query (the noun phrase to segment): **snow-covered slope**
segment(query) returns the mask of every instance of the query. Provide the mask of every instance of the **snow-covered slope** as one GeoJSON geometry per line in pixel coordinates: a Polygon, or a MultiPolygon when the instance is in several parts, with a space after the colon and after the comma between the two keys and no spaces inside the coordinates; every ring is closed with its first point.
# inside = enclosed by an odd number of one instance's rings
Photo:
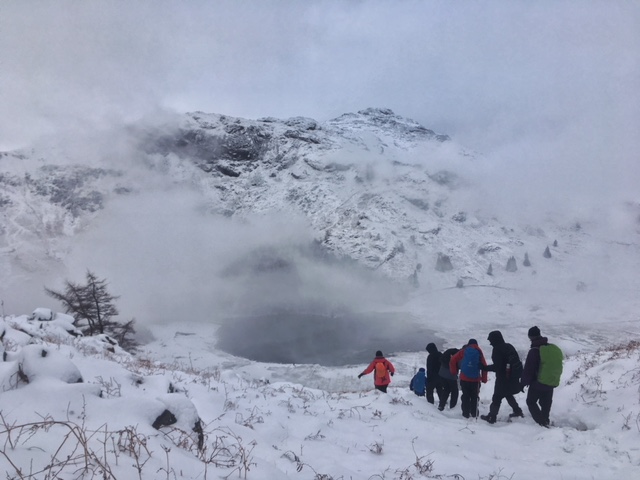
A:
{"type": "MultiPolygon", "coordinates": [[[[562,384],[555,391],[551,429],[540,428],[528,415],[508,423],[509,407],[503,403],[498,423],[491,425],[479,420],[463,418],[458,407],[441,412],[407,389],[417,361],[423,364],[423,352],[390,357],[398,370],[387,395],[372,389],[371,377],[356,378],[362,366],[332,368],[254,363],[204,348],[212,332],[210,328],[176,330],[176,325],[158,329],[158,342],[135,358],[99,338],[67,338],[49,322],[22,315],[8,317],[0,325],[11,356],[0,364],[0,466],[9,478],[202,479],[208,478],[287,479],[413,479],[424,478],[533,479],[632,478],[639,467],[640,404],[638,398],[640,363],[638,342],[627,342],[592,353],[575,355],[566,360],[562,384]],[[333,389],[308,388],[298,380],[320,379],[333,389]],[[83,383],[76,383],[79,371],[83,383]]],[[[482,414],[488,409],[494,375],[480,392],[482,414]]],[[[516,398],[525,410],[524,394],[516,398]]]]}

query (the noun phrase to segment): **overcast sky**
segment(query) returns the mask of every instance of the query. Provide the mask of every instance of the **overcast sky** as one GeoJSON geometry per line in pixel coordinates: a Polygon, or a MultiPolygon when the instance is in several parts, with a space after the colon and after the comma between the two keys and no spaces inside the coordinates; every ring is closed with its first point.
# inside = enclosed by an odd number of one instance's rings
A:
{"type": "MultiPolygon", "coordinates": [[[[0,12],[0,150],[19,147],[42,133],[118,124],[165,110],[214,112],[249,118],[307,116],[321,121],[372,106],[388,107],[493,158],[492,169],[509,176],[532,165],[566,185],[572,182],[585,194],[597,189],[630,191],[639,183],[638,153],[640,149],[640,2],[634,1],[328,1],[196,1],[52,1],[4,0],[0,12]]],[[[521,174],[522,182],[531,175],[521,174]]]]}

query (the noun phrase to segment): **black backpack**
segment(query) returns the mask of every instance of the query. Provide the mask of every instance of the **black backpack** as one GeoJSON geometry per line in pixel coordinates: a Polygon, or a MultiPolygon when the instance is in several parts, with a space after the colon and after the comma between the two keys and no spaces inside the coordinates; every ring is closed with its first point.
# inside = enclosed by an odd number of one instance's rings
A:
{"type": "Polygon", "coordinates": [[[521,361],[518,353],[514,347],[510,344],[506,344],[507,348],[507,369],[506,373],[507,379],[510,383],[519,384],[523,371],[523,365],[521,361]]]}
{"type": "Polygon", "coordinates": [[[449,370],[449,366],[451,358],[457,353],[458,353],[459,349],[455,348],[451,348],[446,350],[442,353],[441,360],[441,365],[448,370],[449,370]]]}

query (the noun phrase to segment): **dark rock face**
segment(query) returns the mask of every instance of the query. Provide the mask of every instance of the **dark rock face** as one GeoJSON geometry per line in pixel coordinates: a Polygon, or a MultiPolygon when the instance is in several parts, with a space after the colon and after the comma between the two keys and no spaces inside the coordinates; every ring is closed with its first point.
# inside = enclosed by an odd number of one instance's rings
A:
{"type": "MultiPolygon", "coordinates": [[[[6,186],[8,190],[23,187],[39,196],[46,197],[50,203],[63,207],[75,217],[79,216],[84,212],[95,212],[104,208],[104,194],[92,187],[95,182],[104,177],[118,178],[122,175],[119,171],[107,169],[78,166],[68,167],[54,166],[51,165],[40,167],[37,178],[27,175],[23,178],[9,175],[0,175],[0,186],[6,186]]],[[[11,198],[5,196],[0,196],[0,207],[12,204],[11,198]]]]}
{"type": "Polygon", "coordinates": [[[253,126],[246,127],[241,125],[229,125],[224,129],[224,133],[215,135],[207,134],[197,130],[185,130],[180,132],[177,137],[172,139],[166,138],[160,139],[157,145],[162,154],[174,153],[184,157],[191,157],[199,160],[205,165],[215,165],[216,161],[226,160],[242,162],[248,162],[260,160],[269,143],[270,133],[253,126]]]}

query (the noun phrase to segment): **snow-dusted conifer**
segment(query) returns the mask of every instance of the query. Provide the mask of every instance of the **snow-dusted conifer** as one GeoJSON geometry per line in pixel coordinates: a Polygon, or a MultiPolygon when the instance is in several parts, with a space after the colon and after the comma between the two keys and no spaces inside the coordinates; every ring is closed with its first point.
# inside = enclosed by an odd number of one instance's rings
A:
{"type": "Polygon", "coordinates": [[[552,256],[549,247],[547,246],[544,251],[543,256],[546,258],[551,258],[552,256]]]}
{"type": "Polygon", "coordinates": [[[441,253],[439,253],[438,256],[435,269],[438,271],[444,272],[449,271],[453,269],[453,266],[451,260],[449,256],[441,253]]]}

